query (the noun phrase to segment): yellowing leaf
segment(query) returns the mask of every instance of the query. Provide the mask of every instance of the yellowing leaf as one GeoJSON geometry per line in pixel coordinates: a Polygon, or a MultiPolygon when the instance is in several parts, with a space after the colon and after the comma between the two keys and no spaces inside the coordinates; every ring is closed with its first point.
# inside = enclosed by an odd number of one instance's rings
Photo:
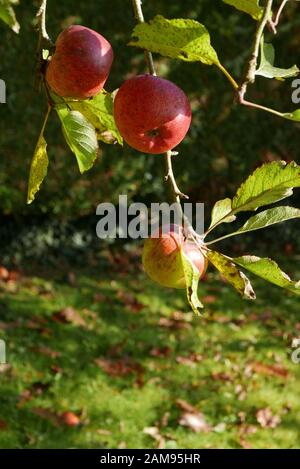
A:
{"type": "Polygon", "coordinates": [[[223,0],[223,2],[234,7],[238,10],[246,13],[253,17],[253,19],[258,20],[260,20],[263,14],[264,9],[259,4],[259,0],[223,0]]]}
{"type": "Polygon", "coordinates": [[[218,252],[214,251],[208,251],[207,256],[211,262],[215,267],[237,291],[241,294],[243,298],[252,300],[256,298],[255,293],[249,280],[244,273],[239,270],[232,261],[232,259],[218,252]]]}
{"type": "Polygon", "coordinates": [[[232,200],[229,198],[227,198],[216,202],[213,208],[211,216],[211,222],[210,227],[214,226],[220,223],[221,222],[225,223],[229,223],[233,222],[236,218],[232,213],[232,200]]]}
{"type": "Polygon", "coordinates": [[[47,173],[48,165],[49,162],[46,147],[47,149],[47,143],[44,138],[43,134],[41,134],[38,141],[31,164],[29,179],[28,188],[27,204],[32,203],[35,198],[36,193],[38,192],[43,181],[47,173]]]}
{"type": "Polygon", "coordinates": [[[72,110],[78,111],[85,116],[86,119],[95,127],[98,139],[107,143],[113,143],[117,142],[122,145],[123,144],[123,140],[117,127],[114,119],[113,110],[113,99],[112,95],[104,90],[103,90],[92,99],[81,101],[69,101],[68,104],[72,110]]]}
{"type": "Polygon", "coordinates": [[[140,23],[133,29],[132,38],[129,45],[155,52],[167,57],[189,61],[200,61],[205,64],[210,65],[214,64],[219,66],[219,60],[216,52],[210,42],[210,36],[205,26],[194,20],[188,19],[165,19],[162,15],[158,15],[148,23],[140,23]]]}
{"type": "Polygon", "coordinates": [[[298,295],[300,295],[300,281],[294,281],[284,272],[280,269],[276,262],[271,259],[267,258],[261,258],[254,256],[247,255],[249,256],[244,256],[233,259],[233,262],[262,278],[282,288],[289,290],[298,295]]]}
{"type": "Polygon", "coordinates": [[[180,254],[180,259],[181,261],[186,283],[186,288],[187,298],[190,305],[194,313],[199,315],[200,311],[203,307],[203,305],[199,299],[197,294],[199,279],[200,277],[198,269],[196,267],[186,254],[181,249],[180,254]]]}

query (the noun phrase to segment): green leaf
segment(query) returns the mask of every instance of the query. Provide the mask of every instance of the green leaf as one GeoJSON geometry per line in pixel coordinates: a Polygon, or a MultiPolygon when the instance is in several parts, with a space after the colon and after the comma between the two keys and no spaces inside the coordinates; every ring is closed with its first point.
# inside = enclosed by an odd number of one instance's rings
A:
{"type": "Polygon", "coordinates": [[[299,71],[298,67],[295,65],[287,69],[285,69],[274,67],[275,57],[275,50],[272,44],[264,43],[264,37],[262,37],[261,44],[261,58],[260,65],[258,69],[255,74],[263,77],[272,79],[274,78],[279,79],[283,79],[291,77],[298,75],[299,71]]]}
{"type": "Polygon", "coordinates": [[[235,213],[246,211],[255,210],[264,205],[268,205],[274,203],[292,195],[293,193],[293,188],[300,187],[300,167],[294,162],[287,163],[283,162],[273,162],[265,164],[260,167],[241,185],[233,199],[232,207],[235,213]]]}
{"type": "Polygon", "coordinates": [[[250,218],[235,234],[241,234],[247,232],[265,228],[272,225],[286,221],[291,219],[300,218],[300,210],[296,208],[285,206],[282,206],[268,209],[250,218]]]}
{"type": "Polygon", "coordinates": [[[207,257],[215,267],[230,284],[240,293],[243,298],[247,299],[254,300],[256,297],[255,293],[249,280],[244,273],[237,269],[236,265],[232,261],[232,259],[218,252],[214,251],[207,251],[207,257]]]}
{"type": "Polygon", "coordinates": [[[278,286],[289,290],[296,294],[300,295],[300,281],[296,282],[290,279],[290,277],[280,269],[276,262],[268,258],[261,258],[254,256],[241,256],[243,257],[234,258],[233,262],[253,273],[258,276],[278,286]]]}
{"type": "Polygon", "coordinates": [[[62,124],[62,128],[65,139],[71,150],[76,156],[80,172],[82,173],[90,169],[93,165],[98,153],[98,144],[95,130],[92,124],[78,111],[71,111],[65,107],[63,107],[56,109],[62,124]]]}
{"type": "Polygon", "coordinates": [[[294,121],[299,122],[300,122],[300,109],[298,109],[291,113],[284,113],[282,116],[283,118],[294,121]]]}
{"type": "Polygon", "coordinates": [[[0,0],[0,19],[6,23],[15,33],[19,33],[20,27],[19,23],[16,19],[15,13],[13,7],[13,5],[17,5],[19,3],[18,0],[0,0]]]}
{"type": "Polygon", "coordinates": [[[134,28],[129,45],[155,52],[167,57],[189,61],[200,61],[205,64],[210,65],[214,64],[219,66],[219,60],[216,52],[210,42],[210,36],[205,26],[194,20],[188,19],[175,19],[169,20],[158,14],[155,18],[148,23],[143,23],[139,24],[134,28]]]}
{"type": "Polygon", "coordinates": [[[232,222],[237,218],[233,215],[229,215],[232,211],[232,200],[229,198],[227,198],[216,202],[214,206],[212,211],[210,228],[222,222],[223,223],[228,223],[232,222]]]}
{"type": "Polygon", "coordinates": [[[181,249],[181,260],[185,278],[186,284],[186,288],[187,298],[190,305],[194,313],[200,315],[200,309],[203,308],[203,305],[199,299],[197,294],[199,279],[200,275],[198,270],[193,263],[185,254],[181,249]]]}
{"type": "Polygon", "coordinates": [[[234,7],[238,10],[246,13],[253,17],[256,20],[260,20],[262,17],[264,10],[259,4],[259,0],[223,0],[223,2],[234,7]]]}
{"type": "Polygon", "coordinates": [[[104,90],[103,90],[92,99],[81,101],[68,101],[68,104],[72,110],[76,110],[83,114],[88,121],[95,127],[98,139],[106,143],[113,143],[118,142],[121,146],[123,143],[123,139],[116,125],[113,113],[113,99],[112,95],[104,90]]]}
{"type": "Polygon", "coordinates": [[[35,198],[36,193],[38,192],[43,181],[47,173],[48,166],[49,162],[47,152],[47,144],[42,132],[39,137],[31,164],[28,186],[28,190],[27,201],[28,204],[32,203],[35,198]]]}

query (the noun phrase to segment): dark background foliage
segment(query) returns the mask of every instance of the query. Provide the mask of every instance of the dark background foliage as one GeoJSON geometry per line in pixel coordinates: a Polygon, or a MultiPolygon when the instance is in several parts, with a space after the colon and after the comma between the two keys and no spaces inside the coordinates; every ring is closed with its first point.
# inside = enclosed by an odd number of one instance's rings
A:
{"type": "MultiPolygon", "coordinates": [[[[30,163],[46,106],[44,97],[35,93],[33,86],[37,35],[34,29],[34,18],[39,2],[22,2],[16,10],[21,27],[20,35],[16,35],[0,23],[0,77],[7,82],[8,103],[0,106],[0,200],[2,247],[7,248],[10,230],[24,224],[47,224],[66,222],[77,225],[77,220],[94,215],[97,204],[103,201],[117,201],[119,194],[125,193],[133,200],[151,202],[167,200],[168,195],[164,177],[163,157],[143,155],[127,147],[108,146],[103,144],[100,157],[92,170],[80,176],[75,159],[64,142],[57,117],[52,114],[46,133],[49,148],[50,164],[48,176],[35,202],[30,206],[26,206],[27,181],[30,163]]],[[[174,162],[176,176],[181,188],[195,201],[205,202],[207,215],[216,200],[233,195],[240,182],[261,163],[275,159],[298,160],[299,136],[299,125],[278,119],[268,114],[234,105],[232,90],[226,80],[217,69],[196,63],[189,64],[156,56],[158,73],[174,82],[185,90],[191,100],[193,109],[193,123],[187,138],[179,147],[180,154],[174,162]]],[[[115,57],[112,72],[106,87],[110,92],[118,87],[126,77],[146,71],[141,51],[126,46],[134,23],[130,0],[76,2],[67,0],[48,2],[47,26],[51,37],[55,39],[63,27],[75,22],[93,28],[108,38],[114,47],[115,57]]],[[[207,0],[176,2],[155,0],[144,2],[144,13],[148,20],[158,13],[170,18],[179,17],[196,19],[206,25],[211,34],[212,42],[224,64],[237,79],[242,76],[244,66],[249,55],[255,24],[252,19],[217,0],[207,0]]],[[[277,66],[286,67],[299,62],[299,16],[295,15],[297,4],[291,3],[284,13],[278,35],[272,39],[277,52],[277,66]]],[[[249,94],[255,101],[288,112],[296,106],[291,103],[291,81],[282,82],[260,78],[249,94]]],[[[264,239],[284,244],[297,241],[296,231],[290,222],[284,226],[269,230],[264,239]]],[[[251,243],[262,239],[260,233],[251,237],[251,243]]],[[[93,222],[87,225],[89,232],[93,222]]]]}

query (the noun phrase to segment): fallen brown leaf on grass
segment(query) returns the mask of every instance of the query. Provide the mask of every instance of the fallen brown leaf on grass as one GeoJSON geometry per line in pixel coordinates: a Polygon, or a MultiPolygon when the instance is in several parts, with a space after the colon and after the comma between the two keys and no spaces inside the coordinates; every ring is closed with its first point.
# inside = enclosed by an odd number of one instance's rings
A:
{"type": "Polygon", "coordinates": [[[271,376],[275,376],[283,378],[287,378],[289,374],[288,370],[282,366],[278,364],[270,365],[259,362],[255,362],[251,364],[250,364],[252,371],[257,373],[260,374],[271,376]]]}
{"type": "Polygon", "coordinates": [[[52,330],[46,327],[48,323],[47,319],[36,316],[33,316],[30,320],[26,321],[25,327],[32,330],[36,330],[40,332],[40,334],[44,336],[49,337],[53,334],[52,330]]]}
{"type": "Polygon", "coordinates": [[[98,292],[94,294],[93,298],[93,302],[96,303],[108,302],[109,300],[109,298],[105,295],[101,293],[98,292]]]}
{"type": "Polygon", "coordinates": [[[21,408],[28,402],[34,398],[34,397],[42,395],[44,391],[45,391],[50,387],[50,383],[36,382],[31,385],[29,389],[25,389],[21,392],[19,401],[16,406],[17,408],[21,408]]]}
{"type": "Polygon", "coordinates": [[[117,294],[117,298],[132,312],[135,313],[139,313],[144,307],[144,305],[135,298],[131,293],[125,292],[120,290],[117,294]]]}
{"type": "Polygon", "coordinates": [[[55,426],[57,427],[61,425],[62,421],[60,416],[56,413],[48,409],[37,407],[33,407],[35,408],[31,408],[31,412],[40,417],[49,421],[55,426]]]}
{"type": "Polygon", "coordinates": [[[209,304],[213,304],[217,301],[217,297],[213,295],[205,295],[207,296],[203,296],[202,299],[203,303],[207,305],[209,304]]]}
{"type": "Polygon", "coordinates": [[[143,429],[143,433],[144,433],[152,437],[158,444],[157,448],[160,449],[164,449],[165,447],[165,441],[164,437],[160,434],[160,431],[158,427],[152,426],[154,427],[147,427],[143,429]]]}
{"type": "Polygon", "coordinates": [[[247,449],[252,449],[252,446],[250,442],[243,438],[241,438],[240,437],[239,442],[242,448],[247,449]]]}
{"type": "Polygon", "coordinates": [[[196,409],[196,408],[185,401],[177,398],[176,403],[182,411],[179,421],[179,425],[185,426],[189,428],[193,431],[197,433],[203,432],[207,432],[211,431],[211,426],[207,422],[204,415],[196,409]]]}
{"type": "Polygon", "coordinates": [[[52,373],[56,375],[56,374],[60,373],[61,375],[63,372],[63,368],[60,367],[56,364],[52,364],[50,367],[52,373]]]}
{"type": "Polygon", "coordinates": [[[98,429],[97,428],[96,433],[102,436],[109,436],[113,433],[111,431],[104,429],[98,429]]]}
{"type": "Polygon", "coordinates": [[[137,376],[136,383],[139,387],[143,385],[143,374],[144,370],[142,366],[137,362],[129,358],[115,359],[99,358],[95,360],[96,365],[100,367],[104,372],[111,376],[115,377],[119,377],[126,376],[134,372],[137,376]]]}
{"type": "Polygon", "coordinates": [[[84,327],[86,326],[86,322],[79,312],[77,311],[72,307],[67,307],[58,312],[53,314],[52,317],[53,320],[63,324],[69,323],[75,325],[84,327]]]}
{"type": "Polygon", "coordinates": [[[169,356],[171,352],[171,348],[167,346],[163,347],[160,348],[156,347],[155,347],[150,350],[150,355],[153,357],[161,358],[165,358],[169,356]]]}
{"type": "Polygon", "coordinates": [[[50,348],[45,346],[36,346],[38,347],[33,347],[32,346],[31,351],[44,355],[53,359],[58,357],[61,356],[61,353],[50,348]]]}
{"type": "Polygon", "coordinates": [[[248,436],[254,434],[257,432],[257,427],[253,425],[249,425],[245,423],[246,418],[246,414],[243,412],[239,412],[239,418],[241,422],[241,426],[240,424],[238,431],[239,437],[239,442],[243,449],[251,449],[252,447],[251,443],[245,438],[248,436]]]}
{"type": "Polygon", "coordinates": [[[221,372],[213,372],[211,375],[212,379],[215,381],[232,382],[234,381],[234,377],[228,374],[229,373],[221,372]]]}
{"type": "Polygon", "coordinates": [[[179,364],[186,365],[191,367],[195,367],[197,362],[198,363],[200,362],[204,359],[203,355],[197,353],[191,352],[188,357],[182,356],[177,356],[176,358],[176,362],[179,364]]]}
{"type": "Polygon", "coordinates": [[[202,432],[208,432],[212,429],[211,428],[206,421],[204,415],[200,413],[201,412],[195,413],[183,412],[180,418],[179,423],[180,425],[185,426],[197,433],[202,432]]]}
{"type": "Polygon", "coordinates": [[[258,422],[261,426],[263,428],[276,428],[281,422],[281,417],[278,415],[274,415],[269,407],[258,410],[256,413],[256,418],[258,422]]]}
{"type": "Polygon", "coordinates": [[[161,317],[159,320],[159,326],[172,329],[191,329],[191,324],[185,321],[169,318],[161,317]]]}

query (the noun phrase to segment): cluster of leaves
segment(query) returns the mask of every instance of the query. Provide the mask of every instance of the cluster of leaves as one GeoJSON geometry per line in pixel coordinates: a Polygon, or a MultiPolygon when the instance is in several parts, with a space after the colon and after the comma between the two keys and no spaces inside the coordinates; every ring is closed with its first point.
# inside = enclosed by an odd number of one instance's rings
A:
{"type": "MultiPolygon", "coordinates": [[[[197,21],[186,19],[176,19],[170,20],[158,15],[148,23],[140,23],[134,28],[129,45],[141,48],[170,58],[193,62],[198,61],[204,64],[217,66],[233,84],[234,88],[238,90],[238,85],[221,63],[216,51],[212,46],[209,33],[205,26],[197,21]]],[[[274,203],[291,195],[293,188],[300,186],[300,167],[293,162],[286,166],[285,162],[274,162],[265,165],[254,172],[238,190],[233,200],[225,199],[217,202],[213,208],[211,225],[206,235],[222,223],[229,223],[235,220],[239,212],[256,210],[260,207],[274,203]]],[[[218,252],[210,250],[208,246],[212,241],[206,244],[206,254],[210,261],[244,298],[255,299],[255,294],[249,279],[238,269],[241,267],[279,286],[290,290],[296,294],[300,294],[300,282],[293,282],[278,266],[275,262],[267,258],[263,259],[253,256],[245,256],[233,259],[218,252]]],[[[232,236],[259,229],[295,218],[300,218],[300,210],[292,207],[281,206],[266,210],[250,218],[237,232],[231,233],[225,237],[232,236]]],[[[296,75],[300,72],[296,65],[286,69],[275,67],[275,51],[273,45],[265,42],[262,35],[261,42],[260,64],[254,75],[282,80],[296,75]]],[[[198,297],[197,293],[199,278],[199,273],[184,253],[180,253],[186,279],[188,300],[193,310],[198,313],[203,306],[198,297]]],[[[258,0],[225,0],[223,1],[250,15],[257,21],[261,20],[265,10],[259,4],[258,0]]],[[[300,121],[300,109],[290,113],[283,113],[275,112],[281,117],[295,121],[300,121]]]]}
{"type": "MultiPolygon", "coordinates": [[[[122,145],[122,138],[116,126],[113,115],[113,95],[103,90],[98,95],[91,99],[83,101],[74,100],[66,101],[52,94],[53,105],[61,122],[62,131],[65,139],[70,149],[76,157],[80,172],[80,174],[90,169],[93,165],[97,157],[99,147],[98,140],[107,144],[118,143],[122,145]]],[[[34,199],[47,173],[48,164],[47,145],[44,135],[45,127],[48,117],[50,111],[48,111],[35,150],[31,165],[29,180],[27,202],[31,203],[34,199]]]]}
{"type": "MultiPolygon", "coordinates": [[[[211,43],[210,34],[205,26],[197,21],[188,19],[174,19],[170,20],[158,15],[147,23],[138,24],[134,29],[132,35],[129,45],[145,49],[151,52],[161,54],[162,56],[189,62],[200,62],[206,65],[215,65],[229,80],[235,89],[238,90],[238,85],[234,79],[221,63],[217,52],[211,43]]],[[[265,78],[282,80],[296,76],[299,72],[299,68],[295,65],[287,69],[275,67],[275,50],[272,44],[266,43],[262,35],[261,46],[261,50],[260,65],[254,75],[266,77],[265,78]]],[[[260,19],[263,8],[258,6],[258,1],[254,0],[224,0],[224,1],[249,14],[256,20],[260,19]]],[[[266,111],[274,112],[280,117],[290,120],[300,122],[300,110],[298,109],[292,112],[282,112],[270,110],[265,108],[266,111]]]]}
{"type": "MultiPolygon", "coordinates": [[[[288,220],[300,218],[300,209],[288,206],[277,206],[262,211],[248,219],[241,228],[218,239],[210,241],[204,243],[203,247],[209,260],[227,281],[246,299],[254,300],[256,296],[249,279],[240,269],[240,267],[278,286],[300,295],[300,281],[294,281],[280,269],[276,262],[269,258],[261,258],[251,255],[232,258],[219,252],[210,249],[210,245],[227,238],[268,227],[288,220]]],[[[255,211],[261,207],[273,204],[291,196],[294,188],[300,187],[300,166],[293,162],[287,164],[283,162],[271,162],[260,167],[241,185],[233,199],[227,198],[216,202],[212,212],[210,226],[204,235],[204,239],[217,227],[223,223],[231,223],[236,219],[236,215],[242,212],[255,211]]],[[[199,278],[199,273],[188,258],[182,253],[182,259],[187,285],[187,297],[192,308],[196,314],[203,305],[199,300],[197,294],[199,278]]]]}

